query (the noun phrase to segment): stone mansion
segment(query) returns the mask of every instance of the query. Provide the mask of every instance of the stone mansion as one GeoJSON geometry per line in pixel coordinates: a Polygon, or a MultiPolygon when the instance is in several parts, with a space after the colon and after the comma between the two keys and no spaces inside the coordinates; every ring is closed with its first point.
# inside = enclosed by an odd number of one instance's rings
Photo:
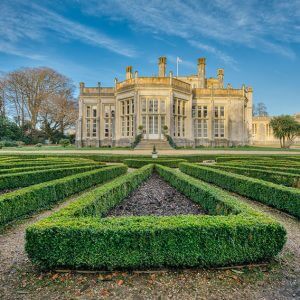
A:
{"type": "Polygon", "coordinates": [[[97,87],[86,87],[84,83],[80,82],[79,111],[76,134],[76,143],[78,147],[87,146],[129,146],[140,132],[143,132],[143,140],[152,142],[165,139],[165,134],[169,134],[178,146],[225,146],[244,145],[252,143],[252,99],[253,91],[251,87],[243,86],[237,90],[230,85],[224,86],[224,69],[217,69],[217,77],[206,78],[206,58],[198,58],[197,74],[188,76],[181,76],[175,77],[172,72],[166,73],[167,57],[160,57],[158,61],[158,76],[146,77],[139,76],[137,71],[133,72],[131,66],[126,67],[126,77],[124,81],[120,81],[116,78],[113,87],[102,87],[99,82],[97,87]]]}

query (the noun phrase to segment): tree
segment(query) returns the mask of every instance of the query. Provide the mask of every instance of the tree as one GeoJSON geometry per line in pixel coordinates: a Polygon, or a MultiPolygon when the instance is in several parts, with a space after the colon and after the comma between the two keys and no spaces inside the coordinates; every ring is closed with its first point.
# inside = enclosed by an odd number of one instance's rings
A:
{"type": "Polygon", "coordinates": [[[257,105],[254,105],[253,108],[253,116],[268,116],[267,108],[265,104],[261,102],[257,103],[257,105]]]}
{"type": "Polygon", "coordinates": [[[41,109],[47,100],[60,95],[72,94],[74,89],[72,82],[66,77],[52,69],[44,67],[37,68],[25,68],[10,73],[6,76],[5,85],[5,92],[7,98],[13,106],[15,114],[15,118],[21,127],[25,123],[26,119],[30,121],[33,130],[37,129],[38,120],[41,109]]]}
{"type": "Polygon", "coordinates": [[[0,140],[21,140],[23,135],[22,136],[22,131],[18,126],[18,125],[7,118],[2,116],[0,116],[0,140]]]}
{"type": "Polygon", "coordinates": [[[77,118],[77,103],[70,93],[64,94],[56,95],[52,97],[47,99],[44,103],[40,113],[41,120],[42,124],[42,128],[45,132],[47,136],[52,142],[56,142],[64,136],[65,130],[71,127],[75,126],[77,118]]]}
{"type": "Polygon", "coordinates": [[[270,123],[271,128],[272,126],[274,136],[280,140],[281,149],[282,148],[289,148],[294,141],[296,137],[300,135],[300,123],[297,122],[292,116],[288,115],[282,115],[277,117],[273,117],[270,123]]]}

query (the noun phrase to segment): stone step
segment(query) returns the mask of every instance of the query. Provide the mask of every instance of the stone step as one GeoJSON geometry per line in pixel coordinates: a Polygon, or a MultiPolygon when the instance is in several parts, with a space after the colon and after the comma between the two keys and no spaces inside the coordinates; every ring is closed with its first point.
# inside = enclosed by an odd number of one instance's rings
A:
{"type": "Polygon", "coordinates": [[[155,145],[156,149],[159,150],[169,150],[173,148],[169,145],[168,141],[164,140],[142,140],[135,148],[135,149],[140,150],[152,150],[154,145],[155,145]]]}

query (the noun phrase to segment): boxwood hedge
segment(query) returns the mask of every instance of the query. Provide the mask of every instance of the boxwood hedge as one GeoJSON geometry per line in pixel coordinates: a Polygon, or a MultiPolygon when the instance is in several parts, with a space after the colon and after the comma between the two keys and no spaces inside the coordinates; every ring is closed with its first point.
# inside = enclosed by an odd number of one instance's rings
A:
{"type": "Polygon", "coordinates": [[[125,159],[124,162],[128,167],[135,168],[139,168],[148,164],[158,164],[166,166],[173,168],[178,168],[179,163],[188,161],[184,159],[171,159],[163,158],[159,158],[157,159],[125,159]]]}
{"type": "Polygon", "coordinates": [[[278,184],[280,184],[291,187],[300,187],[300,174],[292,174],[287,172],[283,172],[272,170],[263,170],[258,167],[254,168],[249,166],[248,167],[244,166],[238,167],[240,166],[235,166],[221,165],[215,164],[217,165],[212,165],[209,167],[215,168],[234,173],[243,175],[268,181],[278,184]]]}
{"type": "Polygon", "coordinates": [[[107,181],[127,172],[127,166],[109,166],[102,168],[89,171],[42,183],[33,185],[16,191],[4,194],[0,196],[0,227],[11,221],[34,212],[38,210],[47,208],[51,206],[55,203],[73,194],[77,193],[97,184],[107,181]]]}
{"type": "Polygon", "coordinates": [[[122,217],[105,217],[106,212],[118,203],[151,174],[154,165],[147,165],[131,173],[84,194],[68,206],[49,217],[27,228],[26,233],[26,250],[30,258],[34,263],[43,268],[56,268],[60,267],[98,269],[116,269],[120,268],[133,269],[156,267],[205,267],[220,266],[254,262],[268,259],[276,255],[284,245],[286,232],[282,225],[267,216],[252,209],[224,191],[167,167],[155,164],[156,171],[174,186],[193,200],[199,203],[210,215],[192,215],[160,217],[156,216],[122,217]]]}
{"type": "Polygon", "coordinates": [[[294,174],[299,174],[300,176],[300,166],[298,167],[293,165],[291,166],[287,164],[284,166],[270,165],[262,164],[258,164],[255,162],[243,163],[237,162],[230,162],[228,163],[220,163],[217,165],[228,166],[240,167],[249,168],[253,168],[262,170],[275,171],[284,172],[294,174]]]}
{"type": "Polygon", "coordinates": [[[28,186],[34,184],[59,178],[67,176],[74,174],[91,170],[97,168],[104,167],[101,165],[97,165],[93,164],[86,166],[78,166],[80,167],[72,166],[64,167],[51,169],[51,166],[45,170],[32,171],[17,173],[8,174],[4,174],[0,175],[0,190],[11,189],[28,186]]]}
{"type": "Polygon", "coordinates": [[[179,165],[180,170],[185,173],[192,176],[217,185],[228,190],[261,202],[268,205],[288,213],[300,219],[300,190],[276,184],[259,179],[249,177],[242,175],[230,173],[225,171],[212,168],[189,163],[183,163],[179,165]]]}

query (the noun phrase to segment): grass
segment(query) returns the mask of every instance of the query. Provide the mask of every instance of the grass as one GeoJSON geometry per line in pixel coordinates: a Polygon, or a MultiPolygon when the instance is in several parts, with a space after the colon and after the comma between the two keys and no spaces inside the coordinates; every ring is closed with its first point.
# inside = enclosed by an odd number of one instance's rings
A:
{"type": "MultiPolygon", "coordinates": [[[[56,151],[73,150],[79,151],[86,150],[128,150],[132,151],[133,149],[129,147],[86,147],[78,148],[74,145],[72,145],[65,147],[58,145],[46,145],[41,147],[37,147],[33,145],[27,145],[29,146],[17,147],[6,147],[1,149],[0,152],[13,151],[11,150],[18,151],[45,151],[54,150],[56,151]]],[[[178,147],[177,150],[199,150],[199,152],[202,150],[217,150],[240,151],[281,151],[300,152],[300,148],[284,149],[279,147],[263,146],[238,146],[236,147],[198,147],[194,148],[190,147],[178,147]]]]}

